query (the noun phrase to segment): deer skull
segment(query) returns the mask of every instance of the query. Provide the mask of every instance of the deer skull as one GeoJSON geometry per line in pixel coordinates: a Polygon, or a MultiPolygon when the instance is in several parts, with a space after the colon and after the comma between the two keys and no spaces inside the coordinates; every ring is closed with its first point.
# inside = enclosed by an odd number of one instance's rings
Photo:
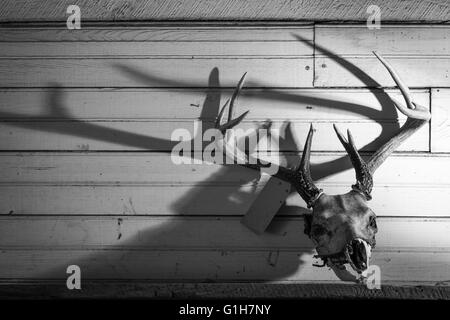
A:
{"type": "MultiPolygon", "coordinates": [[[[398,86],[405,100],[406,107],[400,102],[393,100],[394,104],[399,111],[408,117],[406,122],[394,136],[377,150],[366,163],[360,156],[351,133],[347,130],[347,138],[334,126],[337,135],[349,156],[356,173],[356,183],[348,193],[340,195],[328,195],[314,185],[310,172],[310,156],[312,139],[314,131],[312,124],[306,140],[301,161],[297,169],[291,169],[280,167],[275,176],[286,181],[290,182],[307,204],[308,208],[312,208],[312,214],[305,216],[305,233],[309,236],[316,246],[317,256],[323,260],[324,264],[336,266],[341,268],[348,263],[356,272],[361,273],[368,268],[371,252],[376,243],[375,236],[377,232],[376,215],[368,206],[373,185],[372,176],[375,171],[394,150],[405,140],[430,120],[431,116],[426,108],[413,102],[408,89],[403,83],[390,64],[374,51],[375,55],[386,68],[398,86]]],[[[236,119],[232,119],[234,104],[242,87],[245,78],[244,74],[230,99],[221,110],[216,121],[216,128],[221,131],[223,138],[227,139],[226,131],[241,122],[248,112],[244,113],[236,119]],[[221,120],[229,101],[229,111],[227,123],[221,125],[221,120]]],[[[225,147],[229,141],[216,141],[216,147],[230,157],[236,158],[247,167],[258,170],[272,164],[249,164],[247,155],[242,151],[225,147]]]]}

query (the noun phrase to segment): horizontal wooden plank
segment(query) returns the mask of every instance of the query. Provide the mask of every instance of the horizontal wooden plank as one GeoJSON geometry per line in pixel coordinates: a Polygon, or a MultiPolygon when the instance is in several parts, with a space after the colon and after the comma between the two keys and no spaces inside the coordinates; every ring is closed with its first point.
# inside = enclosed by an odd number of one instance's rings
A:
{"type": "Polygon", "coordinates": [[[373,56],[372,51],[377,51],[389,61],[402,77],[408,86],[417,87],[426,87],[447,86],[450,69],[450,60],[449,49],[446,45],[449,31],[448,27],[427,27],[423,26],[413,27],[388,26],[377,30],[370,30],[362,26],[321,26],[316,28],[315,47],[316,51],[315,68],[315,86],[396,86],[389,74],[378,60],[373,56]]]}
{"type": "MultiPolygon", "coordinates": [[[[318,87],[326,87],[330,86],[337,87],[345,87],[349,86],[353,87],[366,86],[372,87],[377,86],[396,86],[394,82],[387,71],[379,61],[374,57],[364,57],[340,56],[339,60],[338,58],[317,57],[315,60],[315,67],[316,73],[314,85],[318,87]]],[[[384,55],[408,86],[413,87],[444,87],[448,85],[448,79],[450,75],[450,57],[404,57],[384,55]]]]}
{"type": "MultiPolygon", "coordinates": [[[[134,0],[128,0],[119,2],[107,0],[95,1],[80,0],[76,3],[81,9],[83,21],[110,21],[115,22],[123,20],[187,20],[191,21],[218,20],[277,20],[302,21],[306,20],[323,21],[335,20],[340,21],[360,21],[365,22],[369,16],[366,9],[371,5],[378,5],[382,12],[382,21],[421,21],[444,22],[448,21],[449,9],[448,3],[443,0],[426,1],[378,0],[346,0],[338,2],[330,0],[319,1],[307,0],[294,4],[288,0],[264,0],[256,2],[244,2],[237,0],[188,0],[181,3],[174,0],[169,0],[162,2],[142,2],[134,0]]],[[[39,3],[31,3],[25,0],[7,0],[3,3],[0,13],[0,21],[66,21],[68,15],[66,13],[67,7],[74,3],[67,0],[60,1],[46,0],[39,3]]]]}
{"type": "MultiPolygon", "coordinates": [[[[98,250],[85,251],[75,250],[8,250],[0,252],[0,277],[6,279],[11,278],[34,279],[67,279],[66,268],[74,264],[80,266],[83,279],[143,279],[161,281],[186,280],[203,281],[335,281],[340,280],[330,269],[312,267],[312,252],[286,251],[190,251],[164,251],[98,250]]],[[[372,264],[379,265],[381,272],[381,282],[439,282],[446,281],[450,275],[448,265],[450,261],[450,253],[416,252],[381,252],[372,258],[372,264]]],[[[341,279],[349,281],[354,280],[353,276],[340,272],[341,279]]]]}
{"type": "MultiPolygon", "coordinates": [[[[0,89],[0,119],[26,119],[40,121],[48,119],[99,120],[113,119],[118,120],[129,119],[192,119],[215,120],[220,108],[233,93],[228,89],[75,89],[64,88],[39,89],[0,89]]],[[[236,108],[237,115],[249,109],[246,119],[257,120],[317,120],[347,120],[355,122],[359,120],[406,120],[402,114],[395,112],[390,97],[402,98],[398,90],[331,89],[242,89],[236,108]]],[[[430,98],[429,90],[412,90],[412,96],[416,102],[428,107],[430,98]]],[[[219,73],[215,73],[213,82],[218,82],[219,73]]]]}
{"type": "MultiPolygon", "coordinates": [[[[0,149],[9,151],[36,150],[113,150],[117,151],[126,150],[138,150],[171,151],[179,144],[178,135],[174,135],[178,130],[183,129],[183,140],[187,141],[196,138],[200,143],[192,144],[191,149],[198,151],[202,149],[201,135],[194,132],[194,121],[185,121],[155,120],[149,121],[78,122],[80,121],[36,122],[21,121],[17,122],[3,122],[0,128],[0,149]]],[[[357,139],[359,147],[364,151],[373,151],[397,132],[399,125],[397,121],[386,121],[381,124],[370,121],[350,122],[341,120],[334,122],[343,129],[349,129],[357,139]]],[[[310,121],[293,121],[287,129],[287,121],[273,121],[270,130],[271,139],[279,140],[279,144],[268,145],[265,139],[261,139],[258,150],[302,150],[302,145],[310,126],[310,121]]],[[[343,147],[335,136],[332,124],[325,122],[315,122],[316,133],[312,151],[340,151],[343,147]]],[[[400,151],[429,151],[429,128],[425,126],[397,149],[400,151]]],[[[254,136],[261,126],[251,121],[245,121],[238,127],[244,130],[241,135],[254,136]]],[[[202,122],[204,130],[214,127],[212,122],[202,122]]],[[[209,139],[205,139],[205,146],[212,143],[209,139]]]]}
{"type": "MultiPolygon", "coordinates": [[[[53,249],[58,250],[96,250],[100,249],[147,250],[221,250],[225,251],[236,250],[309,250],[313,249],[313,242],[303,233],[304,227],[303,218],[275,218],[265,233],[258,235],[252,232],[240,223],[239,217],[134,217],[66,216],[52,217],[48,216],[26,217],[2,216],[0,220],[0,250],[16,249],[41,250],[53,249]]],[[[429,251],[450,252],[450,218],[393,218],[379,217],[377,223],[379,231],[374,255],[381,251],[415,251],[420,252],[429,251]]]]}
{"type": "Polygon", "coordinates": [[[145,27],[116,28],[84,28],[75,34],[66,29],[56,28],[40,28],[6,29],[0,37],[0,41],[7,41],[0,48],[0,58],[11,58],[37,57],[46,58],[117,58],[150,57],[179,58],[186,58],[190,59],[204,57],[260,57],[269,58],[311,56],[314,48],[305,42],[313,39],[313,27],[284,28],[280,27],[269,28],[241,27],[220,28],[194,27],[179,28],[173,27],[145,27]],[[299,40],[293,34],[300,36],[305,40],[299,40]]]}
{"type": "MultiPolygon", "coordinates": [[[[67,290],[65,279],[55,280],[7,280],[0,281],[0,299],[45,299],[66,298],[89,299],[95,298],[136,299],[146,299],[145,309],[151,307],[153,303],[158,304],[160,299],[171,299],[175,297],[179,299],[236,299],[249,298],[279,299],[332,298],[341,300],[346,298],[355,299],[367,298],[374,299],[437,299],[446,300],[450,299],[450,288],[443,283],[426,282],[412,283],[400,283],[384,281],[380,290],[372,290],[363,285],[356,285],[342,282],[336,283],[281,282],[261,283],[214,283],[158,282],[143,280],[91,280],[83,281],[82,290],[67,290]],[[149,297],[155,297],[152,302],[149,297]]],[[[280,309],[280,313],[286,311],[280,309]]],[[[329,314],[334,313],[331,309],[329,314]]]]}
{"type": "MultiPolygon", "coordinates": [[[[251,26],[238,26],[234,25],[224,26],[207,25],[203,26],[192,26],[192,24],[186,24],[178,26],[162,26],[142,24],[122,26],[118,24],[105,27],[97,26],[85,26],[75,32],[66,28],[56,27],[12,27],[4,26],[0,35],[0,42],[9,42],[13,47],[21,42],[32,42],[40,48],[38,42],[77,42],[81,45],[85,42],[132,42],[136,44],[149,42],[158,46],[168,42],[182,43],[189,46],[191,42],[211,42],[215,44],[219,42],[227,42],[221,47],[215,49],[220,51],[227,46],[233,46],[237,42],[252,42],[251,46],[264,41],[268,47],[271,42],[296,42],[290,45],[299,44],[298,36],[308,41],[313,40],[313,27],[309,25],[286,26],[272,25],[263,27],[251,26]]],[[[90,45],[91,50],[99,50],[90,45]]],[[[6,52],[12,49],[2,48],[6,52]]],[[[25,56],[30,53],[22,52],[25,56]]],[[[196,50],[199,50],[193,47],[187,47],[196,50]]]]}
{"type": "Polygon", "coordinates": [[[448,41],[450,30],[450,26],[446,25],[388,25],[384,24],[380,29],[370,29],[365,25],[344,25],[317,25],[315,28],[315,43],[318,47],[317,55],[322,56],[327,54],[320,49],[322,48],[328,50],[334,54],[339,55],[369,56],[375,50],[384,55],[389,56],[395,55],[418,56],[448,56],[450,52],[450,46],[448,41]]]}
{"type": "MultiPolygon", "coordinates": [[[[196,186],[176,185],[144,185],[127,186],[81,185],[42,185],[36,186],[30,185],[0,186],[0,214],[57,215],[61,214],[72,215],[97,214],[114,215],[244,215],[248,210],[256,197],[255,187],[251,185],[239,186],[222,186],[200,185],[196,186]]],[[[426,187],[422,186],[406,186],[375,187],[372,193],[374,199],[368,205],[380,216],[448,216],[449,211],[447,198],[449,186],[426,187]]],[[[279,214],[299,215],[307,212],[305,203],[297,193],[293,193],[286,199],[286,205],[280,209],[279,214]]],[[[341,194],[350,191],[350,185],[326,185],[326,192],[330,194],[341,194]]]]}
{"type": "Polygon", "coordinates": [[[213,58],[176,58],[172,59],[156,58],[127,59],[123,58],[49,59],[34,58],[24,59],[0,59],[0,86],[7,87],[46,87],[50,86],[77,87],[192,87],[198,86],[203,87],[210,85],[208,80],[211,73],[218,69],[220,73],[220,84],[229,87],[235,87],[237,82],[244,72],[250,73],[246,86],[279,87],[310,87],[312,83],[312,56],[308,58],[304,57],[292,58],[255,58],[249,59],[232,57],[228,58],[219,57],[213,58]]]}
{"type": "Polygon", "coordinates": [[[433,117],[431,124],[431,152],[450,152],[450,89],[432,89],[432,95],[433,117]]]}
{"type": "MultiPolygon", "coordinates": [[[[114,152],[100,153],[0,153],[0,184],[10,186],[14,184],[23,185],[112,185],[116,186],[125,185],[172,185],[176,184],[185,185],[244,185],[252,183],[260,175],[256,171],[238,166],[228,166],[202,162],[191,162],[183,164],[174,163],[169,153],[127,153],[114,152]]],[[[374,177],[376,186],[382,187],[401,186],[445,187],[449,185],[450,173],[447,169],[450,165],[450,156],[438,155],[395,154],[389,157],[377,171],[374,177]]],[[[318,153],[313,153],[311,157],[311,169],[314,178],[323,185],[348,185],[355,182],[354,171],[346,154],[318,153]]],[[[279,156],[279,161],[283,166],[292,167],[297,164],[301,155],[297,153],[287,153],[279,156]]],[[[194,158],[199,161],[202,155],[197,153],[194,158]]]]}
{"type": "Polygon", "coordinates": [[[312,48],[299,41],[279,41],[273,42],[267,41],[253,42],[249,41],[231,42],[222,41],[208,42],[178,42],[173,41],[169,42],[131,42],[119,42],[111,41],[109,42],[39,42],[3,43],[0,49],[0,57],[5,58],[30,57],[37,58],[62,58],[66,57],[83,58],[123,58],[128,57],[134,58],[151,57],[178,58],[194,58],[237,57],[261,57],[268,58],[308,56],[312,54],[312,48]]]}

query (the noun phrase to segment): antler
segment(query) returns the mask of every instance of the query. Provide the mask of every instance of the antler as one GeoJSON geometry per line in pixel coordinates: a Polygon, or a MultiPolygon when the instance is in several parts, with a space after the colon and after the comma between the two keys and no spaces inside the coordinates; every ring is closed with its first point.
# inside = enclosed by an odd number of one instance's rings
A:
{"type": "MultiPolygon", "coordinates": [[[[232,159],[236,159],[238,163],[246,167],[256,170],[274,166],[269,162],[262,164],[258,158],[255,164],[250,164],[247,155],[236,147],[236,143],[229,145],[229,135],[227,135],[227,130],[232,128],[240,123],[250,111],[247,111],[235,119],[233,119],[234,105],[241,90],[247,73],[244,73],[233,93],[231,99],[227,101],[220,111],[215,123],[215,128],[219,130],[222,134],[222,139],[215,140],[217,150],[232,159]],[[225,109],[228,105],[228,120],[225,124],[221,125],[225,109]]],[[[322,190],[316,187],[311,177],[310,170],[310,157],[312,138],[314,130],[312,124],[305,144],[301,161],[299,167],[295,170],[277,166],[278,171],[273,175],[292,184],[307,204],[308,208],[313,206],[322,193],[322,190]]],[[[234,139],[235,137],[231,135],[234,139]]]]}
{"type": "MultiPolygon", "coordinates": [[[[232,100],[228,99],[220,111],[215,123],[215,128],[219,130],[222,135],[222,139],[215,140],[216,147],[219,152],[224,153],[228,157],[232,159],[236,159],[238,164],[242,164],[253,169],[258,170],[262,167],[269,167],[271,163],[263,165],[258,160],[256,166],[249,163],[250,162],[246,154],[236,147],[235,148],[236,144],[230,145],[227,141],[231,138],[227,134],[227,130],[232,128],[239,124],[245,117],[249,111],[245,112],[237,118],[233,120],[234,109],[234,105],[241,90],[243,86],[245,78],[247,73],[244,73],[234,91],[232,95],[231,99],[232,100]],[[221,125],[225,110],[228,105],[228,120],[225,124],[221,125]]],[[[235,139],[232,135],[231,137],[235,139]]]]}
{"type": "Polygon", "coordinates": [[[367,200],[371,200],[371,193],[373,185],[372,176],[377,169],[398,146],[431,119],[431,115],[426,108],[412,101],[409,89],[402,81],[391,65],[380,55],[376,52],[373,52],[380,62],[384,65],[399,88],[406,103],[406,107],[400,102],[393,98],[391,98],[396,108],[402,113],[408,117],[406,122],[392,138],[384,144],[375,152],[366,164],[359,154],[351,134],[347,129],[348,142],[335,125],[334,126],[337,135],[347,152],[355,169],[357,182],[352,188],[365,196],[367,200]]]}

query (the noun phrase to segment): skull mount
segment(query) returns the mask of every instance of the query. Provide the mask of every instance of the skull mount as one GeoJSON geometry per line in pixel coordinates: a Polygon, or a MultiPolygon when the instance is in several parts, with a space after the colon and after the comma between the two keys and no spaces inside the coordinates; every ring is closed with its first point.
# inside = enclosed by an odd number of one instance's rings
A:
{"type": "Polygon", "coordinates": [[[317,201],[314,207],[312,214],[305,216],[305,232],[311,239],[316,246],[317,256],[323,260],[325,264],[342,265],[348,262],[356,272],[361,272],[367,269],[372,250],[376,244],[375,234],[377,233],[376,215],[367,205],[367,200],[359,193],[353,190],[348,193],[341,195],[322,195],[317,201]]]}

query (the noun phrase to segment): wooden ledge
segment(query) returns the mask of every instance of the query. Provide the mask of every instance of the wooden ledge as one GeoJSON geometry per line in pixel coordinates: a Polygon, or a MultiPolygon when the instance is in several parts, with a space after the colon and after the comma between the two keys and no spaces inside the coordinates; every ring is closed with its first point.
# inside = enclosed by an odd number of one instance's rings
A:
{"type": "MultiPolygon", "coordinates": [[[[296,21],[366,21],[370,14],[366,12],[370,5],[380,6],[382,23],[387,22],[431,22],[440,23],[449,21],[450,6],[446,0],[423,1],[419,0],[343,0],[339,1],[331,0],[305,0],[301,1],[283,0],[255,0],[251,1],[231,0],[186,0],[181,2],[177,0],[153,1],[124,0],[120,1],[106,0],[91,1],[87,0],[80,0],[76,3],[80,8],[82,21],[107,21],[148,21],[152,20],[179,21],[200,21],[205,20],[216,21],[236,21],[240,20],[251,21],[285,20],[296,21]]],[[[23,0],[3,0],[0,9],[0,21],[4,22],[11,21],[66,21],[68,15],[66,11],[68,6],[72,4],[73,0],[42,0],[38,2],[23,0]]]]}
{"type": "Polygon", "coordinates": [[[223,298],[234,299],[250,298],[295,299],[327,298],[336,299],[348,298],[353,299],[433,299],[450,300],[450,287],[445,284],[439,285],[423,284],[407,285],[395,284],[382,285],[380,290],[371,290],[363,285],[359,285],[336,283],[213,283],[157,283],[139,280],[91,280],[82,282],[82,290],[68,290],[63,280],[8,281],[2,280],[0,284],[0,299],[50,299],[54,298],[67,299],[104,299],[108,298],[169,299],[219,299],[223,298]]]}

